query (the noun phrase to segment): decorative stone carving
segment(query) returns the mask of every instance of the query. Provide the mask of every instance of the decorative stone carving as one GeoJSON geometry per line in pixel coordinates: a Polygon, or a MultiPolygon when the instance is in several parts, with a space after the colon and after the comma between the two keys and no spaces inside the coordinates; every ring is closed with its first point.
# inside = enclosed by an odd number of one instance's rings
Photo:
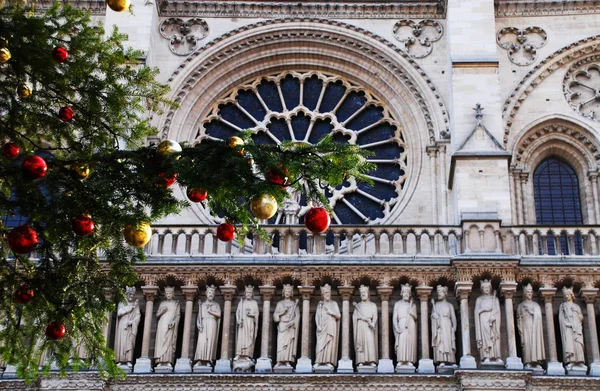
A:
{"type": "Polygon", "coordinates": [[[533,296],[533,287],[529,284],[523,289],[523,302],[520,303],[517,309],[517,325],[520,335],[521,342],[523,350],[523,360],[526,369],[542,370],[540,363],[546,359],[545,354],[543,330],[542,312],[540,306],[532,300],[533,296]]]}
{"type": "Polygon", "coordinates": [[[499,46],[508,51],[508,58],[515,64],[521,66],[526,66],[531,64],[537,59],[537,50],[545,45],[547,40],[547,34],[541,27],[531,26],[522,30],[515,27],[507,27],[498,31],[496,39],[499,46]]]}
{"type": "Polygon", "coordinates": [[[566,368],[569,373],[577,372],[580,374],[585,375],[587,371],[587,367],[585,364],[585,354],[583,324],[583,315],[580,306],[574,302],[574,297],[573,288],[563,287],[563,293],[566,300],[559,306],[559,322],[561,335],[563,354],[563,361],[566,365],[566,368]]]}
{"type": "Polygon", "coordinates": [[[353,321],[354,344],[356,355],[356,361],[359,372],[375,372],[378,360],[378,333],[377,329],[378,315],[378,310],[376,304],[370,301],[369,294],[369,287],[361,285],[359,289],[361,299],[361,303],[354,302],[353,321]]]}
{"type": "Polygon", "coordinates": [[[286,283],[283,287],[283,299],[277,303],[273,316],[274,321],[278,324],[276,364],[273,371],[292,371],[292,365],[296,360],[297,347],[300,319],[300,311],[298,307],[298,299],[292,301],[293,295],[293,286],[286,283]]]}
{"type": "Polygon", "coordinates": [[[239,371],[247,372],[254,367],[254,363],[253,359],[258,326],[259,310],[257,301],[253,299],[254,293],[254,288],[251,284],[245,287],[245,297],[240,300],[236,312],[236,328],[237,332],[236,337],[236,355],[233,361],[233,368],[234,372],[239,371]]]}
{"type": "Polygon", "coordinates": [[[138,326],[141,318],[141,314],[138,300],[133,298],[136,292],[136,287],[126,287],[126,301],[119,303],[117,310],[117,317],[118,321],[115,339],[115,347],[116,360],[119,364],[124,365],[131,371],[136,339],[138,331],[138,326]]]}
{"type": "Polygon", "coordinates": [[[440,23],[434,20],[428,19],[415,22],[414,20],[402,19],[394,25],[393,32],[394,36],[402,43],[406,52],[414,58],[423,58],[429,55],[433,49],[433,43],[441,39],[443,33],[443,29],[440,23]]]}
{"type": "Polygon", "coordinates": [[[186,21],[179,18],[169,18],[162,21],[159,27],[160,34],[165,38],[169,40],[169,48],[171,52],[179,56],[186,56],[192,53],[197,47],[199,41],[200,41],[208,35],[208,25],[203,19],[193,18],[186,21]]]}
{"type": "Polygon", "coordinates": [[[600,121],[600,62],[588,64],[577,64],[569,70],[569,78],[565,82],[565,96],[570,106],[581,115],[595,121],[600,121]]]}
{"type": "Polygon", "coordinates": [[[491,280],[484,280],[480,282],[482,294],[476,300],[474,316],[475,320],[476,341],[482,363],[482,365],[496,365],[503,366],[504,364],[501,358],[501,336],[500,332],[501,318],[500,302],[496,295],[496,291],[492,293],[491,280]]]}
{"type": "Polygon", "coordinates": [[[396,368],[398,372],[403,372],[406,370],[409,372],[415,372],[414,364],[417,360],[417,307],[411,296],[411,292],[412,286],[408,284],[401,286],[401,292],[402,300],[398,301],[394,306],[393,313],[393,319],[392,323],[395,336],[395,349],[398,362],[396,368]]]}
{"type": "Polygon", "coordinates": [[[337,303],[331,300],[331,287],[328,283],[320,288],[323,299],[317,306],[315,317],[316,327],[316,355],[314,368],[316,372],[332,372],[337,362],[338,344],[339,338],[341,314],[337,303]]]}
{"type": "Polygon", "coordinates": [[[170,372],[172,369],[172,363],[175,357],[175,353],[180,315],[180,306],[178,301],[174,299],[174,287],[165,287],[165,292],[166,300],[161,302],[157,311],[156,316],[158,320],[154,350],[155,365],[156,363],[155,371],[162,372],[166,371],[170,372]]]}
{"type": "Polygon", "coordinates": [[[454,307],[447,301],[448,287],[444,286],[438,285],[436,289],[438,299],[437,303],[432,297],[432,312],[431,316],[432,322],[432,338],[433,356],[434,362],[439,363],[439,367],[444,367],[448,365],[453,366],[456,364],[456,341],[455,337],[457,324],[454,307]]]}
{"type": "Polygon", "coordinates": [[[219,304],[214,301],[216,291],[216,287],[212,286],[207,286],[206,291],[206,300],[198,303],[198,313],[196,322],[196,326],[198,333],[196,349],[194,359],[195,363],[194,367],[194,371],[210,372],[213,368],[213,364],[217,354],[217,347],[221,318],[221,309],[219,304]]]}

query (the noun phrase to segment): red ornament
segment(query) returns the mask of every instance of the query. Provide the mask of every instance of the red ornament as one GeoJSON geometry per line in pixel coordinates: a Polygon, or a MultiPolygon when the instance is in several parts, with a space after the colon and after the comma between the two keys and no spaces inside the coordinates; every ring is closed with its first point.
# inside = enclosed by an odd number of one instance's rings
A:
{"type": "Polygon", "coordinates": [[[34,296],[34,290],[27,285],[28,284],[22,284],[15,292],[14,297],[16,302],[20,304],[27,304],[31,302],[34,296]]]}
{"type": "Polygon", "coordinates": [[[69,122],[73,119],[74,115],[74,111],[71,107],[67,106],[60,108],[58,116],[61,120],[65,122],[69,122]]]}
{"type": "Polygon", "coordinates": [[[67,60],[69,55],[68,50],[63,47],[59,46],[54,48],[52,52],[52,56],[57,63],[61,63],[66,61],[67,60]]]}
{"type": "Polygon", "coordinates": [[[44,159],[37,155],[33,155],[26,158],[22,163],[21,168],[23,173],[26,178],[33,180],[39,179],[45,176],[47,171],[47,165],[44,159]]]}
{"type": "Polygon", "coordinates": [[[195,202],[201,202],[207,199],[207,191],[203,189],[199,188],[188,188],[187,192],[187,196],[190,201],[195,202]]]}
{"type": "Polygon", "coordinates": [[[304,219],[306,227],[312,232],[318,234],[325,232],[329,227],[331,220],[329,215],[326,209],[321,207],[313,207],[306,213],[304,219]]]}
{"type": "Polygon", "coordinates": [[[282,189],[286,189],[289,185],[288,177],[290,172],[279,164],[276,168],[268,169],[266,177],[267,181],[273,184],[278,185],[282,187],[282,189]]]}
{"type": "Polygon", "coordinates": [[[63,338],[66,332],[66,328],[64,324],[60,322],[56,321],[48,324],[46,328],[45,333],[48,339],[57,340],[59,340],[63,338]]]}
{"type": "Polygon", "coordinates": [[[168,188],[173,185],[176,181],[177,177],[177,173],[176,173],[169,177],[165,172],[161,172],[158,174],[158,178],[156,182],[157,184],[166,188],[168,188]]]}
{"type": "Polygon", "coordinates": [[[6,158],[11,159],[15,158],[20,152],[20,148],[15,143],[11,142],[7,143],[3,146],[3,153],[6,158]]]}
{"type": "Polygon", "coordinates": [[[34,250],[37,246],[39,242],[38,236],[37,232],[26,224],[13,228],[9,233],[7,238],[10,249],[16,254],[25,254],[29,253],[34,250]]]}
{"type": "Polygon", "coordinates": [[[221,223],[217,228],[217,233],[216,235],[219,240],[226,242],[230,242],[234,238],[235,234],[235,228],[232,224],[228,223],[221,223]]]}
{"type": "Polygon", "coordinates": [[[94,222],[90,216],[85,214],[83,214],[76,217],[72,220],[72,228],[75,233],[80,236],[86,236],[92,233],[95,227],[94,222]]]}

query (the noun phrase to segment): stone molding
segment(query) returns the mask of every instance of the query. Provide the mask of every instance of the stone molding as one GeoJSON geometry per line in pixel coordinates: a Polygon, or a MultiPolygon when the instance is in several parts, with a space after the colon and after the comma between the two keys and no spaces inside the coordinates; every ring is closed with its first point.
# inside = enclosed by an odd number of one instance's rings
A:
{"type": "Polygon", "coordinates": [[[532,377],[530,372],[521,371],[517,372],[484,371],[480,370],[459,370],[454,373],[459,380],[463,391],[464,390],[476,389],[495,390],[525,390],[532,377]]]}
{"type": "Polygon", "coordinates": [[[600,114],[597,113],[600,108],[598,104],[598,98],[600,94],[600,55],[596,54],[587,57],[575,63],[570,67],[565,75],[563,82],[563,91],[568,104],[580,115],[600,123],[600,114]],[[572,101],[577,98],[584,92],[588,94],[583,94],[588,100],[580,104],[572,101]],[[585,88],[579,83],[582,76],[585,80],[585,88]],[[577,88],[582,87],[577,90],[572,90],[572,88],[577,88]],[[594,91],[589,91],[590,86],[594,91]]]}
{"type": "Polygon", "coordinates": [[[546,0],[542,1],[536,0],[494,0],[496,16],[500,18],[505,17],[565,15],[578,14],[590,14],[600,12],[600,1],[594,0],[590,1],[570,0],[546,0]]]}
{"type": "Polygon", "coordinates": [[[516,65],[521,66],[531,65],[537,59],[537,50],[545,45],[547,41],[547,34],[544,29],[536,26],[532,26],[522,29],[511,27],[506,27],[498,31],[496,38],[498,45],[507,51],[509,60],[516,65]],[[529,38],[537,36],[537,39],[532,40],[529,38]],[[514,39],[510,38],[514,35],[514,39]]]}
{"type": "Polygon", "coordinates": [[[203,19],[193,18],[186,20],[179,18],[169,18],[162,21],[159,26],[159,34],[169,41],[169,48],[172,53],[181,56],[186,56],[190,54],[196,49],[199,42],[207,36],[209,31],[208,24],[203,19]]]}
{"type": "Polygon", "coordinates": [[[419,59],[428,56],[433,50],[434,43],[440,40],[443,34],[443,28],[441,24],[435,20],[427,19],[416,22],[415,20],[403,19],[396,23],[393,29],[393,33],[397,40],[401,42],[405,51],[415,58],[419,59]]]}
{"type": "MultiPolygon", "coordinates": [[[[107,6],[105,0],[78,0],[76,1],[68,1],[69,5],[76,9],[83,11],[89,12],[93,15],[106,15],[107,6]]],[[[53,0],[37,0],[31,2],[35,3],[36,11],[43,12],[51,8],[55,1],[53,0]]]]}

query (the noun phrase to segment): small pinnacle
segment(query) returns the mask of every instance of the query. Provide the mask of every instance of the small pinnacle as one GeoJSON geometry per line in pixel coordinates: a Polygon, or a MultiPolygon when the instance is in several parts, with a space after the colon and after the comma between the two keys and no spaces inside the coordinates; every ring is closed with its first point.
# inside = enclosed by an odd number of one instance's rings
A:
{"type": "Polygon", "coordinates": [[[479,123],[480,122],[481,122],[483,115],[482,111],[485,109],[478,102],[473,110],[476,111],[476,115],[475,116],[479,123]]]}

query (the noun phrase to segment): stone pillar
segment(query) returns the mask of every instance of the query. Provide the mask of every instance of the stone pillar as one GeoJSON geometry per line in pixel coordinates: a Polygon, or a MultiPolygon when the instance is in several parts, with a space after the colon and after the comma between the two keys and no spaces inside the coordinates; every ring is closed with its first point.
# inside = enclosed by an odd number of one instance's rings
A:
{"type": "Polygon", "coordinates": [[[186,285],[181,288],[186,301],[185,305],[184,326],[183,333],[181,357],[177,359],[174,371],[181,373],[187,373],[192,372],[192,363],[189,352],[191,341],[191,332],[193,320],[192,317],[194,299],[197,293],[197,286],[190,286],[186,285]]]}
{"type": "Polygon", "coordinates": [[[592,353],[592,362],[589,367],[590,367],[589,375],[597,377],[600,376],[600,352],[598,339],[596,319],[594,306],[599,289],[591,287],[581,288],[580,293],[586,303],[588,327],[590,336],[589,341],[592,353]]]}
{"type": "Polygon", "coordinates": [[[522,203],[522,224],[528,224],[528,203],[529,197],[527,197],[527,187],[529,176],[529,172],[522,172],[520,175],[520,180],[521,184],[520,188],[522,203]]]}
{"type": "Polygon", "coordinates": [[[342,340],[341,338],[342,349],[341,358],[338,363],[337,373],[354,373],[353,361],[350,357],[350,299],[354,291],[354,287],[350,286],[342,286],[337,288],[342,298],[342,340]]]}
{"type": "Polygon", "coordinates": [[[443,225],[448,224],[447,199],[447,188],[446,159],[446,145],[439,145],[439,167],[440,171],[438,176],[440,181],[441,197],[440,203],[441,207],[441,211],[440,218],[438,223],[443,225]]]}
{"type": "Polygon", "coordinates": [[[516,198],[516,204],[517,216],[516,220],[517,224],[523,224],[523,206],[522,193],[520,175],[521,170],[514,170],[513,173],[514,187],[516,198]]]}
{"type": "Polygon", "coordinates": [[[230,326],[232,300],[236,291],[236,287],[234,286],[225,285],[219,288],[224,298],[223,320],[222,327],[222,333],[221,356],[217,361],[215,367],[215,373],[227,373],[231,372],[231,360],[229,356],[229,336],[231,327],[230,326]]]}
{"type": "Polygon", "coordinates": [[[417,372],[420,374],[435,373],[435,367],[433,361],[430,357],[429,323],[429,317],[428,312],[429,300],[433,287],[421,285],[416,288],[416,291],[420,301],[420,322],[421,334],[420,332],[421,340],[421,357],[419,360],[417,372]]]}
{"type": "Polygon", "coordinates": [[[523,370],[523,364],[521,358],[517,356],[516,336],[513,305],[513,297],[516,292],[518,283],[514,282],[502,282],[500,285],[501,292],[505,299],[505,314],[507,334],[508,350],[508,356],[506,360],[506,368],[513,370],[523,370]]]}
{"type": "Polygon", "coordinates": [[[548,361],[546,375],[565,375],[565,370],[562,364],[557,359],[557,351],[555,333],[553,311],[553,298],[557,289],[552,287],[544,287],[540,289],[540,293],[544,299],[545,307],[546,326],[548,353],[548,361]]]}
{"type": "Polygon", "coordinates": [[[152,372],[152,362],[149,356],[150,340],[152,326],[154,301],[158,294],[158,286],[149,285],[151,286],[141,286],[146,300],[146,306],[144,318],[144,324],[142,345],[141,356],[136,361],[134,368],[134,373],[148,373],[152,372]]]}
{"type": "Polygon", "coordinates": [[[598,171],[591,171],[587,173],[591,184],[592,190],[592,194],[594,210],[593,217],[594,217],[593,221],[590,221],[590,224],[597,224],[600,217],[600,202],[598,196],[598,171]]]}
{"type": "Polygon", "coordinates": [[[256,372],[264,373],[268,373],[272,372],[272,362],[269,356],[269,348],[270,326],[271,322],[270,305],[273,296],[275,292],[275,286],[265,285],[267,286],[260,286],[259,289],[263,299],[262,324],[261,349],[261,355],[257,362],[255,369],[256,372]]]}
{"type": "Polygon", "coordinates": [[[298,289],[303,299],[302,314],[302,321],[301,356],[297,362],[295,372],[298,373],[312,373],[313,369],[310,354],[310,300],[315,289],[315,286],[299,286],[298,289]]]}
{"type": "Polygon", "coordinates": [[[431,183],[430,192],[431,190],[431,197],[432,206],[431,210],[432,214],[432,224],[437,224],[439,216],[438,205],[438,187],[436,181],[437,149],[435,146],[429,146],[425,148],[429,156],[431,183]]]}
{"type": "Polygon", "coordinates": [[[390,358],[389,339],[390,341],[389,314],[389,302],[393,289],[391,286],[380,286],[376,288],[381,301],[381,316],[380,320],[381,324],[381,354],[377,369],[377,373],[394,373],[394,367],[393,362],[390,358]]]}
{"type": "Polygon", "coordinates": [[[460,369],[473,369],[478,368],[474,358],[471,354],[470,326],[469,319],[469,309],[468,298],[471,292],[473,283],[471,282],[457,282],[455,286],[455,293],[456,297],[460,298],[461,331],[462,341],[462,352],[463,354],[460,360],[460,369]]]}
{"type": "MultiPolygon", "coordinates": [[[[103,334],[104,337],[107,344],[109,339],[111,323],[112,319],[112,312],[110,311],[106,311],[105,314],[105,321],[102,328],[103,334]]],[[[114,292],[105,289],[104,293],[106,300],[110,302],[114,300],[114,292]]]]}

